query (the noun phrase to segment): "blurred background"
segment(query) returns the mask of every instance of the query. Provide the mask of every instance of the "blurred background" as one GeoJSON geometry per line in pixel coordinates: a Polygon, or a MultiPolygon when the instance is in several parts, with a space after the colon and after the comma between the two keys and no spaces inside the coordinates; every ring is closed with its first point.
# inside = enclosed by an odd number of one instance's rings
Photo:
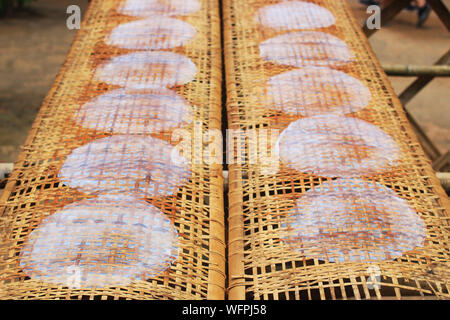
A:
{"type": "MultiPolygon", "coordinates": [[[[83,15],[88,5],[88,0],[0,0],[0,162],[14,162],[19,153],[42,101],[49,90],[59,69],[64,61],[77,30],[68,30],[66,26],[67,15],[66,10],[69,5],[79,5],[83,15]]],[[[448,33],[433,11],[421,28],[416,27],[417,12],[404,10],[394,20],[371,37],[370,42],[382,64],[406,64],[431,65],[448,50],[450,42],[448,33]]],[[[435,79],[408,104],[407,108],[442,153],[447,152],[450,148],[450,109],[448,105],[450,98],[450,79],[442,77],[435,79]]],[[[356,16],[362,25],[367,18],[366,7],[357,0],[349,0],[356,16]]],[[[408,77],[390,77],[392,84],[398,94],[416,78],[408,77]]],[[[450,6],[450,0],[444,0],[445,5],[450,6]]]]}
{"type": "Polygon", "coordinates": [[[83,15],[88,5],[88,0],[26,0],[20,9],[18,0],[0,0],[4,4],[10,1],[14,6],[2,11],[0,18],[0,162],[14,162],[17,157],[44,98],[50,89],[78,30],[70,30],[66,27],[67,7],[74,4],[79,5],[83,15]]]}

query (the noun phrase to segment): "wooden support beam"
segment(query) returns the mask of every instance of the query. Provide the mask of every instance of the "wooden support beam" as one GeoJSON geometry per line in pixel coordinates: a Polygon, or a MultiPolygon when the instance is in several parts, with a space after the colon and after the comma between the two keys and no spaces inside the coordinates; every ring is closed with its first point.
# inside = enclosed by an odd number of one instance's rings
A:
{"type": "Polygon", "coordinates": [[[433,161],[432,165],[434,170],[438,171],[442,171],[445,170],[446,167],[450,167],[450,151],[448,151],[448,152],[442,155],[435,160],[433,161]]]}
{"type": "Polygon", "coordinates": [[[448,172],[438,172],[436,174],[442,185],[444,189],[447,193],[450,191],[450,173],[448,172]]]}
{"type": "Polygon", "coordinates": [[[450,65],[435,65],[431,66],[417,65],[408,65],[392,64],[387,64],[382,66],[387,75],[392,76],[425,76],[423,75],[438,77],[450,77],[450,65]]]}
{"type": "Polygon", "coordinates": [[[443,24],[444,24],[448,31],[450,31],[450,14],[448,9],[442,1],[443,0],[428,0],[428,2],[443,24]]]}
{"type": "MultiPolygon", "coordinates": [[[[434,76],[429,75],[425,75],[420,77],[401,93],[399,97],[401,101],[404,106],[419,92],[430,82],[434,79],[434,76]]],[[[450,49],[446,54],[437,61],[434,65],[449,65],[450,61],[450,49]]]]}
{"type": "MultiPolygon", "coordinates": [[[[397,0],[390,2],[386,7],[382,9],[381,14],[381,27],[382,27],[389,22],[410,3],[410,0],[397,0]]],[[[370,29],[368,28],[366,22],[363,27],[363,31],[368,38],[380,29],[370,29]]]]}
{"type": "Polygon", "coordinates": [[[433,143],[428,137],[420,126],[416,121],[409,113],[410,112],[406,112],[407,117],[413,128],[426,154],[430,159],[430,160],[434,161],[440,157],[441,155],[440,151],[437,148],[433,143]]]}
{"type": "MultiPolygon", "coordinates": [[[[433,161],[435,161],[441,157],[441,153],[439,151],[418,124],[415,120],[409,113],[406,108],[407,103],[414,97],[429,83],[435,78],[435,76],[429,75],[424,75],[419,77],[399,95],[399,99],[400,99],[405,110],[408,118],[414,129],[423,147],[425,152],[429,158],[433,161]]],[[[450,49],[446,54],[437,61],[434,65],[448,65],[450,62],[450,49]]]]}

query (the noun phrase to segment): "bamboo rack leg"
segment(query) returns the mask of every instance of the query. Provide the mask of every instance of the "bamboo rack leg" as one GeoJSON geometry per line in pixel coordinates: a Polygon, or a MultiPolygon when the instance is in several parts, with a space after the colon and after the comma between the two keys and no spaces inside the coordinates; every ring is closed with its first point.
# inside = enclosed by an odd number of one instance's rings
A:
{"type": "Polygon", "coordinates": [[[387,75],[392,76],[408,77],[423,76],[446,77],[450,77],[450,66],[446,65],[422,66],[424,65],[408,65],[391,64],[387,65],[383,65],[383,68],[387,75]]]}
{"type": "Polygon", "coordinates": [[[448,152],[443,155],[442,155],[434,161],[433,162],[433,166],[434,170],[439,171],[444,171],[447,165],[449,165],[450,161],[450,151],[448,151],[448,152]]]}
{"type": "Polygon", "coordinates": [[[239,176],[240,172],[238,168],[229,171],[229,204],[230,202],[228,223],[229,229],[228,231],[229,237],[228,245],[229,243],[229,288],[228,295],[231,300],[245,300],[245,289],[244,256],[244,237],[243,233],[244,223],[241,197],[243,192],[242,182],[239,176]]]}
{"type": "Polygon", "coordinates": [[[442,1],[443,0],[428,0],[428,2],[431,6],[432,8],[438,16],[447,29],[449,32],[450,30],[450,14],[448,9],[442,1]]]}
{"type": "MultiPolygon", "coordinates": [[[[433,161],[439,158],[442,155],[432,142],[426,135],[412,116],[405,108],[406,104],[414,97],[427,85],[435,78],[435,76],[429,75],[425,75],[419,77],[407,88],[400,94],[399,98],[403,105],[407,114],[408,118],[415,130],[417,135],[427,154],[433,161]]],[[[434,64],[436,65],[447,65],[450,61],[450,51],[449,51],[434,64]]]]}
{"type": "Polygon", "coordinates": [[[442,185],[444,189],[448,192],[450,191],[450,173],[446,172],[439,172],[438,171],[437,176],[441,182],[442,185]]]}
{"type": "MultiPolygon", "coordinates": [[[[399,97],[403,105],[405,105],[419,92],[435,78],[435,76],[429,75],[425,75],[420,77],[415,81],[399,95],[399,97]]],[[[434,65],[436,66],[439,65],[449,65],[450,61],[450,49],[446,54],[439,59],[434,65]]]]}

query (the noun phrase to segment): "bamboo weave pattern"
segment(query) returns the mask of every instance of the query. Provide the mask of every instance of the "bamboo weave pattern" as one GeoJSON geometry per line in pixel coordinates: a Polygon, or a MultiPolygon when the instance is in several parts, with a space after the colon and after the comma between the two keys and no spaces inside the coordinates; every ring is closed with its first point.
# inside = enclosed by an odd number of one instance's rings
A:
{"type": "MultiPolygon", "coordinates": [[[[202,132],[221,129],[221,57],[219,8],[215,1],[186,1],[94,0],[65,64],[41,110],[0,202],[0,298],[37,299],[222,299],[225,295],[225,234],[221,165],[194,161],[199,149],[186,153],[173,138],[179,128],[191,133],[200,127],[202,132]]],[[[229,163],[229,299],[338,299],[424,297],[449,298],[448,201],[406,119],[401,105],[344,0],[288,1],[227,0],[223,1],[228,124],[230,129],[243,131],[249,135],[242,139],[244,162],[229,163]],[[269,152],[280,156],[262,164],[263,145],[270,141],[259,134],[264,131],[274,136],[269,152]]],[[[233,161],[237,151],[232,144],[228,157],[233,161]]]]}
{"type": "MultiPolygon", "coordinates": [[[[224,0],[224,25],[228,126],[236,130],[268,132],[275,136],[269,152],[280,156],[269,164],[252,160],[266,151],[249,139],[241,139],[245,162],[229,164],[229,298],[234,299],[379,299],[414,297],[449,298],[449,203],[408,122],[400,103],[355,19],[347,2],[334,0],[292,1],[224,0]]],[[[230,149],[238,149],[235,143],[230,149]]]]}
{"type": "Polygon", "coordinates": [[[221,128],[221,54],[219,9],[217,1],[196,0],[182,1],[93,0],[65,63],[43,105],[0,201],[0,299],[223,299],[225,292],[225,254],[222,169],[220,165],[192,162],[193,155],[181,150],[172,134],[178,129],[190,133],[197,125],[204,131],[221,128]]]}

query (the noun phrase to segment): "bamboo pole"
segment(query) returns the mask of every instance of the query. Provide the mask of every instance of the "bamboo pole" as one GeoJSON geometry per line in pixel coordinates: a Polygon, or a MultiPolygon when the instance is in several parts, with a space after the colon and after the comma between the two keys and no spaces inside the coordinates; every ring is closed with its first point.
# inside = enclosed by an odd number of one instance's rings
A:
{"type": "Polygon", "coordinates": [[[450,31],[450,14],[448,9],[445,5],[441,0],[428,0],[428,2],[431,6],[434,11],[438,16],[442,23],[444,24],[448,31],[450,31]]]}
{"type": "Polygon", "coordinates": [[[450,172],[438,172],[436,174],[442,185],[444,189],[448,192],[450,191],[450,172]]]}
{"type": "MultiPolygon", "coordinates": [[[[398,96],[404,106],[420,91],[430,82],[434,79],[434,76],[421,76],[416,80],[398,96]]],[[[448,51],[447,51],[445,55],[440,58],[434,65],[436,66],[439,65],[448,65],[450,62],[450,50],[448,51]]]]}
{"type": "Polygon", "coordinates": [[[450,65],[435,65],[431,66],[417,65],[408,65],[392,64],[387,65],[383,65],[383,68],[388,76],[427,76],[450,77],[450,65]]]}

